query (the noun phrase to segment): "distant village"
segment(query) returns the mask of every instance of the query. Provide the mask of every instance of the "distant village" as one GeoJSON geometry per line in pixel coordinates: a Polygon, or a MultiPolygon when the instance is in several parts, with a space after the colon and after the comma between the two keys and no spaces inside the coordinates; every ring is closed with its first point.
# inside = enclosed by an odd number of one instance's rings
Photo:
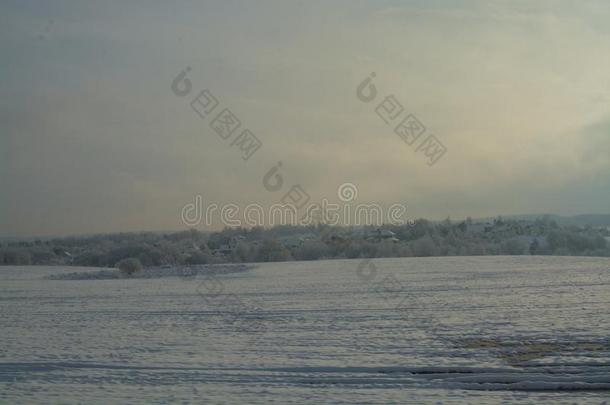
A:
{"type": "Polygon", "coordinates": [[[202,232],[194,229],[178,232],[160,233],[156,232],[115,234],[47,239],[17,240],[5,242],[0,245],[0,265],[59,265],[113,267],[121,260],[134,258],[144,267],[225,263],[236,263],[353,258],[450,256],[501,255],[551,255],[610,256],[610,226],[560,225],[552,219],[545,217],[528,220],[504,219],[500,217],[488,221],[450,221],[434,222],[422,219],[403,225],[343,227],[320,224],[309,226],[278,226],[271,228],[229,228],[216,232],[202,232]]]}

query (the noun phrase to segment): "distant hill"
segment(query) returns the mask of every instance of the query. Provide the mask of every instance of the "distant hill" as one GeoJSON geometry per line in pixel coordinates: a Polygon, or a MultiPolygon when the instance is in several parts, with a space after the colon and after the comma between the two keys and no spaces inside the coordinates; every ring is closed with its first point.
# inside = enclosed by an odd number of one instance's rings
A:
{"type": "MultiPolygon", "coordinates": [[[[522,220],[532,221],[538,218],[546,217],[557,222],[559,225],[571,225],[584,226],[588,225],[593,226],[610,226],[610,214],[584,214],[573,216],[563,216],[552,214],[529,214],[525,215],[517,215],[501,216],[505,219],[522,220]]],[[[474,220],[476,222],[487,222],[492,221],[496,218],[482,218],[474,220]]]]}
{"type": "Polygon", "coordinates": [[[598,226],[610,226],[610,215],[604,214],[585,214],[569,217],[560,217],[563,224],[585,225],[598,226]]]}

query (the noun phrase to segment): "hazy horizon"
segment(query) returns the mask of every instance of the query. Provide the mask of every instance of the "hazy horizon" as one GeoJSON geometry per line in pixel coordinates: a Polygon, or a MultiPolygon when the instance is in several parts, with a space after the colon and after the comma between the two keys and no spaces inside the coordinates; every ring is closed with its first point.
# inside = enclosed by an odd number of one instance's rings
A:
{"type": "Polygon", "coordinates": [[[610,214],[610,26],[610,4],[601,1],[488,3],[482,1],[274,2],[184,2],[181,7],[161,2],[97,3],[5,1],[0,6],[1,98],[0,141],[1,161],[0,236],[17,237],[185,229],[180,211],[199,194],[211,203],[267,206],[278,202],[292,185],[300,185],[312,199],[337,201],[337,188],[349,182],[357,186],[357,202],[406,205],[406,218],[457,219],[547,213],[568,216],[591,213],[610,214]],[[395,134],[393,126],[407,114],[413,114],[448,150],[434,165],[395,134]],[[229,108],[242,123],[234,135],[248,128],[263,145],[245,161],[233,138],[223,139],[209,125],[223,108],[229,108]],[[404,113],[391,125],[383,122],[374,109],[390,94],[404,106],[404,113]],[[207,88],[220,104],[205,120],[192,109],[190,102],[207,88]],[[372,103],[357,98],[357,87],[373,72],[378,96],[372,103]],[[185,96],[177,95],[171,84],[188,65],[192,90],[185,96]],[[280,161],[283,188],[276,191],[264,186],[263,177],[280,161]]]}
{"type": "MultiPolygon", "coordinates": [[[[146,230],[138,229],[117,231],[97,232],[71,233],[19,235],[0,235],[0,240],[23,240],[59,238],[82,237],[117,234],[124,233],[169,233],[185,231],[192,229],[205,233],[208,232],[213,233],[223,230],[226,226],[222,224],[216,225],[212,227],[203,226],[189,227],[182,224],[182,227],[174,229],[152,229],[146,230]]],[[[529,214],[524,214],[504,215],[500,214],[488,217],[475,217],[455,218],[451,217],[439,218],[414,218],[408,220],[416,220],[423,219],[435,222],[441,222],[449,218],[454,223],[458,223],[466,220],[469,218],[476,223],[483,221],[490,221],[497,218],[509,219],[537,217],[535,218],[553,217],[557,216],[566,219],[583,216],[610,216],[610,214],[600,213],[586,213],[567,216],[563,216],[551,213],[533,213],[529,214]]],[[[355,227],[372,225],[376,224],[349,225],[340,224],[337,226],[355,227]]],[[[263,225],[267,229],[274,226],[263,225]]],[[[252,229],[248,225],[241,228],[252,229]]],[[[386,222],[384,226],[389,225],[386,222]]]]}

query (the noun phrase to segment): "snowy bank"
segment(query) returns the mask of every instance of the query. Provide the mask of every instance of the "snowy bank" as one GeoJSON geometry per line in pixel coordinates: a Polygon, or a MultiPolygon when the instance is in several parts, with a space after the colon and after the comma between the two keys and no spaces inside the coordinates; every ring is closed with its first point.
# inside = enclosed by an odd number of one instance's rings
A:
{"type": "Polygon", "coordinates": [[[120,279],[145,279],[169,277],[191,277],[205,275],[229,274],[247,271],[256,266],[249,264],[211,264],[209,265],[175,266],[152,267],[146,268],[129,276],[122,273],[117,269],[102,269],[95,271],[66,273],[47,276],[46,279],[61,280],[97,280],[120,279]]]}

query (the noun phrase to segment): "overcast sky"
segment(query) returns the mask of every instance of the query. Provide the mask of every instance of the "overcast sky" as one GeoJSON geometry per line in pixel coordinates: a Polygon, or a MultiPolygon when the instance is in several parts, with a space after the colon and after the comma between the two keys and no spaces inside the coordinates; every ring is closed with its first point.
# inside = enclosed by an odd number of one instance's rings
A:
{"type": "Polygon", "coordinates": [[[455,218],[534,213],[610,213],[610,4],[606,1],[475,2],[465,1],[258,1],[176,2],[154,1],[3,1],[0,5],[0,236],[18,236],[184,229],[179,212],[198,194],[209,202],[268,205],[277,202],[290,185],[300,184],[314,200],[337,200],[337,186],[350,181],[358,187],[358,202],[405,203],[408,217],[455,218]],[[376,104],[391,94],[447,147],[447,153],[431,167],[424,155],[402,141],[375,112],[376,104]],[[228,107],[264,145],[246,162],[230,140],[223,140],[208,126],[213,116],[202,119],[188,105],[206,87],[219,101],[219,109],[228,107]],[[356,86],[373,71],[378,95],[376,101],[367,104],[356,98],[356,86]],[[271,192],[263,187],[262,177],[280,160],[285,191],[271,192]],[[183,98],[172,93],[171,82],[188,65],[193,91],[183,98]]]}

